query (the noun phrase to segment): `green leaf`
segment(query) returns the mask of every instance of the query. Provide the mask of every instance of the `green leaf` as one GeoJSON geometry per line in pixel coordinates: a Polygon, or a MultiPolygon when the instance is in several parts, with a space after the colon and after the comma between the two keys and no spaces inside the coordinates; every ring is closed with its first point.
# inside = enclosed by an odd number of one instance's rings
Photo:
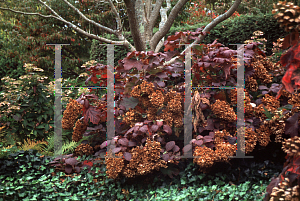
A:
{"type": "Polygon", "coordinates": [[[264,110],[264,114],[266,115],[268,119],[272,119],[272,114],[264,107],[266,106],[263,106],[264,110]]]}

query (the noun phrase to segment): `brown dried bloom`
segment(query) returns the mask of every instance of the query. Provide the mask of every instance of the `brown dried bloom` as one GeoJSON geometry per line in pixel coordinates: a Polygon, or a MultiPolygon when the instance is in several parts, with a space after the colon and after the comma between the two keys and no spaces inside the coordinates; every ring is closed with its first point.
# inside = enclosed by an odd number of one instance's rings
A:
{"type": "Polygon", "coordinates": [[[254,108],[254,116],[258,118],[262,121],[266,119],[267,119],[267,118],[264,112],[265,111],[263,105],[264,104],[260,104],[260,105],[254,108]]]}
{"type": "Polygon", "coordinates": [[[291,94],[291,96],[289,100],[288,99],[288,103],[294,106],[297,104],[300,104],[300,93],[296,93],[298,94],[295,93],[293,94],[291,94]]]}
{"type": "Polygon", "coordinates": [[[167,107],[169,111],[174,112],[179,112],[183,111],[182,103],[182,99],[181,94],[178,93],[174,98],[169,101],[167,107]]]}
{"type": "Polygon", "coordinates": [[[257,83],[256,79],[255,79],[252,77],[248,77],[248,78],[246,82],[246,88],[251,91],[253,91],[251,92],[257,91],[258,87],[258,83],[257,83]]]}
{"type": "Polygon", "coordinates": [[[194,156],[198,158],[194,158],[193,163],[195,163],[199,165],[200,167],[200,171],[202,168],[202,171],[206,172],[207,168],[211,167],[217,159],[214,151],[211,149],[207,147],[202,147],[196,146],[193,155],[194,156]]]}
{"type": "Polygon", "coordinates": [[[120,152],[114,155],[117,157],[114,157],[113,156],[111,148],[106,155],[105,158],[106,169],[106,173],[108,177],[108,178],[115,179],[119,176],[124,166],[124,161],[123,157],[122,159],[123,154],[124,153],[120,152]],[[119,157],[121,157],[122,158],[116,158],[119,157]]]}
{"type": "Polygon", "coordinates": [[[159,108],[163,106],[164,100],[164,93],[163,95],[162,91],[158,90],[155,91],[157,92],[154,92],[147,97],[150,99],[151,104],[155,107],[159,108]]]}
{"type": "Polygon", "coordinates": [[[82,105],[77,102],[76,100],[70,99],[65,111],[64,112],[62,120],[62,128],[66,130],[69,130],[73,128],[75,122],[78,117],[79,114],[81,113],[82,105]]]}
{"type": "Polygon", "coordinates": [[[226,101],[220,101],[218,98],[215,103],[212,105],[211,106],[212,111],[217,117],[227,121],[232,122],[236,121],[237,116],[236,115],[234,111],[226,101]]]}
{"type": "Polygon", "coordinates": [[[146,112],[147,114],[147,119],[150,120],[156,120],[157,116],[157,108],[151,107],[149,107],[146,112]]]}
{"type": "Polygon", "coordinates": [[[273,78],[272,75],[269,74],[268,71],[263,64],[259,59],[255,58],[253,63],[251,64],[255,70],[254,76],[252,76],[256,79],[260,79],[262,83],[267,84],[267,83],[271,83],[273,78]]]}
{"type": "Polygon", "coordinates": [[[166,161],[160,159],[160,153],[161,147],[160,142],[151,141],[150,139],[147,139],[145,146],[142,150],[138,147],[134,148],[130,151],[132,155],[131,159],[124,169],[123,174],[127,177],[133,177],[136,175],[144,175],[150,173],[154,170],[158,170],[162,167],[167,168],[167,162],[164,162],[166,161]]]}
{"type": "Polygon", "coordinates": [[[262,100],[262,102],[265,106],[267,110],[271,111],[273,114],[280,106],[280,101],[278,100],[274,97],[269,95],[270,94],[265,94],[265,96],[262,100]]]}
{"type": "Polygon", "coordinates": [[[299,201],[299,185],[293,186],[293,187],[291,186],[288,178],[284,176],[284,180],[278,184],[278,188],[276,185],[272,190],[272,192],[270,195],[270,201],[282,200],[291,201],[299,201]]]}
{"type": "Polygon", "coordinates": [[[294,138],[285,139],[283,143],[282,141],[282,147],[283,151],[287,153],[289,157],[290,156],[294,156],[297,157],[300,155],[299,146],[300,148],[300,138],[297,136],[292,137],[294,138]]]}
{"type": "Polygon", "coordinates": [[[84,123],[84,120],[80,120],[78,119],[76,123],[74,129],[73,127],[74,132],[73,130],[72,140],[76,142],[80,141],[82,138],[83,133],[85,132],[87,128],[87,124],[84,123]]]}
{"type": "Polygon", "coordinates": [[[217,145],[223,143],[226,137],[232,137],[229,132],[228,133],[225,129],[222,131],[216,131],[214,135],[214,144],[217,145]]]}
{"type": "Polygon", "coordinates": [[[183,113],[173,113],[174,115],[173,114],[173,119],[174,127],[179,128],[183,126],[183,113]]]}
{"type": "Polygon", "coordinates": [[[167,103],[175,97],[177,93],[175,92],[177,91],[171,91],[166,94],[164,99],[166,103],[167,103]]]}
{"type": "Polygon", "coordinates": [[[78,145],[74,152],[74,155],[77,156],[81,156],[85,155],[87,156],[93,154],[94,150],[93,152],[93,147],[92,147],[88,144],[82,144],[78,145]]]}
{"type": "Polygon", "coordinates": [[[151,106],[151,103],[149,98],[147,97],[139,97],[139,102],[143,107],[147,108],[151,106]]]}
{"type": "Polygon", "coordinates": [[[216,145],[215,155],[217,159],[216,162],[225,162],[229,160],[228,156],[233,156],[235,154],[236,150],[236,145],[232,145],[229,143],[222,142],[222,143],[216,145]]]}
{"type": "Polygon", "coordinates": [[[267,146],[269,144],[270,140],[271,131],[270,131],[269,127],[264,124],[262,125],[257,129],[256,128],[257,137],[258,135],[258,140],[261,146],[267,146]]]}
{"type": "Polygon", "coordinates": [[[169,111],[165,109],[163,109],[161,114],[159,115],[157,119],[159,119],[157,120],[163,119],[164,122],[171,127],[172,127],[173,123],[173,114],[169,111]]]}
{"type": "Polygon", "coordinates": [[[135,86],[131,92],[130,95],[133,97],[139,98],[141,96],[147,96],[153,93],[154,91],[154,87],[153,83],[148,83],[150,82],[143,81],[142,84],[135,86]]]}
{"type": "Polygon", "coordinates": [[[130,125],[132,128],[135,124],[136,123],[141,121],[142,119],[142,115],[138,113],[138,111],[134,109],[130,108],[128,112],[127,111],[125,115],[121,115],[125,118],[123,120],[126,124],[130,124],[130,125]]]}
{"type": "MultiPolygon", "coordinates": [[[[246,128],[245,133],[245,150],[241,150],[244,151],[246,155],[247,154],[253,151],[256,145],[257,139],[257,133],[256,133],[250,128],[246,128]]],[[[238,142],[242,144],[244,143],[240,142],[238,142]]],[[[242,129],[244,128],[239,128],[242,129]]]]}

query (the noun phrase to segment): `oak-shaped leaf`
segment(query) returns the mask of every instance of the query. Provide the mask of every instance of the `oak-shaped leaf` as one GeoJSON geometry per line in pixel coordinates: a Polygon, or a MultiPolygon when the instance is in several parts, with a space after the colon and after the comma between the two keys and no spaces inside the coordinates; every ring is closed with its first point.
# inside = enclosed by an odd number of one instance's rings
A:
{"type": "Polygon", "coordinates": [[[95,107],[94,106],[90,106],[87,110],[85,110],[83,114],[85,123],[87,124],[89,119],[93,124],[98,125],[102,115],[100,114],[102,114],[100,110],[99,110],[95,107]]]}
{"type": "Polygon", "coordinates": [[[130,108],[134,109],[137,104],[138,106],[139,100],[138,98],[130,97],[128,98],[123,98],[123,99],[120,104],[127,108],[128,111],[130,108]]]}

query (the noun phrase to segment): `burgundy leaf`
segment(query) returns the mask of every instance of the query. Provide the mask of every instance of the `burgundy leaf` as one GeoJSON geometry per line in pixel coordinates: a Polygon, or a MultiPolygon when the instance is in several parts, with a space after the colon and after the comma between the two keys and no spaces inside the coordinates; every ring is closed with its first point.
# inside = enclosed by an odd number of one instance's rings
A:
{"type": "Polygon", "coordinates": [[[164,154],[163,153],[162,158],[165,162],[168,162],[169,158],[170,158],[169,155],[170,154],[164,154]]]}
{"type": "Polygon", "coordinates": [[[165,83],[162,81],[156,82],[158,85],[160,87],[164,88],[165,87],[165,83]]]}
{"type": "Polygon", "coordinates": [[[174,153],[179,151],[180,149],[176,144],[173,148],[173,151],[174,153]]]}
{"type": "Polygon", "coordinates": [[[163,125],[163,132],[164,130],[167,134],[171,135],[172,134],[172,130],[169,125],[163,125]]]}
{"type": "Polygon", "coordinates": [[[69,158],[65,160],[65,163],[73,166],[77,164],[78,161],[74,158],[69,158]]]}
{"type": "Polygon", "coordinates": [[[187,144],[187,145],[183,147],[183,152],[185,153],[191,150],[192,149],[192,145],[191,144],[187,144]]]}
{"type": "Polygon", "coordinates": [[[127,146],[129,141],[128,140],[127,138],[122,138],[118,140],[118,143],[124,146],[127,146]]]}
{"type": "Polygon", "coordinates": [[[204,136],[203,144],[204,143],[212,142],[213,140],[214,139],[210,136],[204,136]]]}
{"type": "Polygon", "coordinates": [[[101,150],[102,149],[106,147],[110,144],[110,140],[106,141],[104,141],[100,146],[101,150]]]}
{"type": "Polygon", "coordinates": [[[72,170],[73,170],[72,166],[68,165],[65,166],[65,171],[67,174],[71,174],[72,170]]]}
{"type": "Polygon", "coordinates": [[[131,153],[127,152],[124,152],[123,157],[124,155],[125,160],[130,161],[132,156],[131,153]]]}
{"type": "Polygon", "coordinates": [[[147,133],[148,131],[148,125],[145,125],[141,127],[140,126],[139,130],[144,133],[147,133]]]}
{"type": "Polygon", "coordinates": [[[75,171],[78,173],[82,172],[81,171],[79,167],[75,167],[75,171]]]}
{"type": "Polygon", "coordinates": [[[159,128],[163,125],[163,121],[157,120],[156,119],[156,124],[157,124],[159,128]]]}
{"type": "Polygon", "coordinates": [[[117,147],[113,149],[113,151],[115,154],[119,152],[120,150],[121,152],[121,147],[117,147]]]}
{"type": "Polygon", "coordinates": [[[151,126],[150,131],[152,131],[154,133],[158,130],[159,126],[154,124],[154,125],[151,126]]]}
{"type": "Polygon", "coordinates": [[[128,147],[131,147],[136,146],[136,142],[130,141],[128,143],[128,147]]]}
{"type": "Polygon", "coordinates": [[[298,120],[299,112],[298,112],[293,115],[294,116],[289,117],[286,121],[285,130],[285,134],[292,136],[290,137],[298,136],[298,120]]]}
{"type": "Polygon", "coordinates": [[[175,141],[171,141],[167,143],[166,146],[166,151],[170,151],[172,148],[173,150],[173,148],[175,145],[175,141]]]}
{"type": "Polygon", "coordinates": [[[203,143],[203,141],[201,140],[196,140],[194,143],[199,146],[201,146],[203,143]]]}

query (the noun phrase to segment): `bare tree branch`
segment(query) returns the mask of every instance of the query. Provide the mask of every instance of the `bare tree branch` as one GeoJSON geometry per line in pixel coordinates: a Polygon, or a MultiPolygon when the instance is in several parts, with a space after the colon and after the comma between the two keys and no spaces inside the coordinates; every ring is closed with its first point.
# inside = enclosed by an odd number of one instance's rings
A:
{"type": "Polygon", "coordinates": [[[161,29],[157,32],[154,35],[151,39],[150,42],[150,47],[152,51],[154,51],[156,46],[157,46],[158,42],[168,33],[175,19],[178,15],[178,14],[183,7],[188,1],[189,0],[179,0],[176,5],[175,5],[171,11],[169,16],[165,24],[162,29],[161,29]]]}
{"type": "Polygon", "coordinates": [[[68,25],[74,29],[76,31],[86,36],[91,39],[95,39],[102,42],[112,44],[118,44],[123,45],[130,51],[134,51],[136,50],[124,37],[120,32],[103,26],[99,24],[94,21],[87,18],[75,7],[71,4],[68,1],[64,0],[67,4],[80,14],[84,19],[93,24],[105,30],[110,33],[117,35],[119,39],[124,41],[115,41],[111,40],[91,34],[79,28],[79,27],[68,21],[67,21],[60,16],[49,6],[45,3],[40,0],[38,1],[42,4],[52,12],[55,16],[51,15],[45,15],[38,13],[33,13],[18,11],[8,8],[6,8],[0,7],[0,10],[7,10],[16,13],[27,15],[37,15],[41,17],[48,18],[54,18],[68,25]]]}
{"type": "MultiPolygon", "coordinates": [[[[216,18],[211,22],[204,28],[203,32],[208,32],[215,27],[215,26],[228,18],[236,11],[242,0],[236,0],[231,7],[227,12],[221,15],[216,18]]],[[[191,44],[183,51],[179,54],[182,55],[184,55],[185,51],[191,48],[197,44],[198,44],[203,41],[206,36],[207,35],[201,35],[199,38],[199,40],[197,39],[191,44]]],[[[161,66],[157,67],[158,68],[162,68],[166,65],[169,65],[175,62],[180,56],[177,56],[164,63],[163,66],[161,66]]]]}
{"type": "Polygon", "coordinates": [[[145,41],[142,40],[142,38],[141,34],[139,30],[138,20],[136,19],[135,4],[135,0],[124,0],[125,6],[126,4],[127,14],[129,19],[129,23],[132,37],[133,37],[134,45],[137,51],[142,51],[146,50],[146,46],[145,41]]]}
{"type": "Polygon", "coordinates": [[[150,40],[152,37],[153,33],[153,29],[155,25],[155,23],[158,17],[160,10],[161,7],[163,3],[163,0],[156,0],[155,6],[154,7],[151,13],[150,19],[148,19],[149,23],[148,27],[147,27],[146,31],[148,38],[145,40],[150,40]]]}
{"type": "Polygon", "coordinates": [[[119,14],[119,13],[116,9],[112,1],[110,0],[108,0],[112,8],[113,13],[116,15],[117,28],[117,32],[118,30],[120,32],[122,28],[121,20],[119,14]]]}

